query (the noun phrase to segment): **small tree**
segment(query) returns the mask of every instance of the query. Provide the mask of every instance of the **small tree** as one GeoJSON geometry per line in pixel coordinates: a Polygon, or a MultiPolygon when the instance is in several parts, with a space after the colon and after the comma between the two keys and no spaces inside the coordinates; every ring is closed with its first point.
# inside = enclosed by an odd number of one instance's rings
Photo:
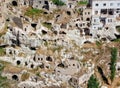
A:
{"type": "Polygon", "coordinates": [[[96,78],[92,75],[88,81],[87,87],[88,86],[87,88],[99,88],[99,82],[97,80],[97,78],[96,78]]]}
{"type": "Polygon", "coordinates": [[[53,3],[58,6],[62,6],[66,4],[62,1],[60,0],[52,0],[53,3]]]}
{"type": "Polygon", "coordinates": [[[117,48],[112,48],[111,51],[111,67],[110,65],[111,74],[110,78],[112,82],[114,79],[116,70],[116,66],[117,54],[117,48]]]}

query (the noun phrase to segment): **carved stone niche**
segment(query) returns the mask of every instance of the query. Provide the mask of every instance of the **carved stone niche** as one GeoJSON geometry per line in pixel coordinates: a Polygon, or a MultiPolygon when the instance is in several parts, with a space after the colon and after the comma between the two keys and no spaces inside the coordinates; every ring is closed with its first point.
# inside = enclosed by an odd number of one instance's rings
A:
{"type": "Polygon", "coordinates": [[[17,1],[13,0],[12,3],[13,6],[18,6],[18,5],[17,1]]]}

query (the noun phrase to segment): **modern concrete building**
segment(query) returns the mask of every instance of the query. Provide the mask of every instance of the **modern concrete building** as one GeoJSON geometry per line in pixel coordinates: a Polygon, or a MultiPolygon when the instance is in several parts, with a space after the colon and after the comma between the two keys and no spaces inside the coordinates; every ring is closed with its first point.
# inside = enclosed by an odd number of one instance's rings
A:
{"type": "Polygon", "coordinates": [[[105,29],[114,29],[112,30],[116,29],[116,26],[118,26],[120,21],[119,19],[120,17],[120,0],[93,0],[92,3],[92,19],[91,32],[94,33],[92,32],[97,32],[97,30],[100,30],[104,28],[105,29]]]}

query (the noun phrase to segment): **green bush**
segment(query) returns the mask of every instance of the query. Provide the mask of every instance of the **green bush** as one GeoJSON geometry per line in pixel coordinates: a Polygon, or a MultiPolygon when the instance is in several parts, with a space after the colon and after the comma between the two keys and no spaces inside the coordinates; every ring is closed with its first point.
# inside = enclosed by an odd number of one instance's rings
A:
{"type": "Polygon", "coordinates": [[[113,42],[120,42],[120,38],[116,39],[114,39],[113,42]]]}
{"type": "Polygon", "coordinates": [[[52,24],[51,23],[43,22],[42,24],[43,26],[48,28],[49,29],[53,28],[52,27],[52,24]]]}
{"type": "Polygon", "coordinates": [[[5,50],[2,48],[0,48],[0,56],[3,56],[5,54],[5,50]]]}
{"type": "Polygon", "coordinates": [[[4,68],[4,67],[0,62],[0,76],[2,72],[4,68]]]}
{"type": "Polygon", "coordinates": [[[96,45],[99,46],[103,45],[102,44],[100,41],[96,41],[96,45]]]}
{"type": "Polygon", "coordinates": [[[111,81],[113,81],[115,76],[116,68],[117,55],[117,48],[112,48],[111,51],[111,64],[110,68],[111,72],[111,76],[110,77],[111,81]]]}
{"type": "Polygon", "coordinates": [[[60,0],[52,0],[53,3],[58,6],[62,6],[66,4],[62,1],[60,0]]]}
{"type": "Polygon", "coordinates": [[[79,0],[78,5],[87,5],[89,3],[86,1],[80,1],[79,0]]]}
{"type": "Polygon", "coordinates": [[[99,83],[96,78],[92,75],[88,81],[87,88],[99,88],[99,83]]]}
{"type": "Polygon", "coordinates": [[[25,13],[25,15],[30,16],[39,16],[41,12],[42,13],[45,11],[41,10],[34,8],[29,8],[25,13]]]}

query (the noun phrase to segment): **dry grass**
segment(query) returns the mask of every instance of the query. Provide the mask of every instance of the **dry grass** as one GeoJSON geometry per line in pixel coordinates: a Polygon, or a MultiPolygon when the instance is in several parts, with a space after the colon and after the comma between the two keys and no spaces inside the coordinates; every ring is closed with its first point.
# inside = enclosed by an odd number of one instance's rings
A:
{"type": "Polygon", "coordinates": [[[7,31],[7,26],[6,23],[4,27],[1,31],[0,29],[0,37],[3,35],[5,35],[7,31]]]}
{"type": "Polygon", "coordinates": [[[29,73],[23,73],[21,76],[21,80],[24,81],[28,79],[30,75],[29,73]]]}
{"type": "Polygon", "coordinates": [[[16,67],[9,64],[6,64],[4,70],[5,73],[19,73],[24,69],[16,67]]]}

